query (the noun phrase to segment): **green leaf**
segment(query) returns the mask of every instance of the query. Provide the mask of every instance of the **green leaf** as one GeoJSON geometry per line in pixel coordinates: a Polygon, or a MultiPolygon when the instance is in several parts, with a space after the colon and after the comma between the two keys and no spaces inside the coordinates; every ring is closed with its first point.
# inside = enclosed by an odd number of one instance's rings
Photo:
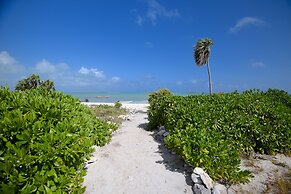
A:
{"type": "Polygon", "coordinates": [[[45,192],[48,194],[52,194],[53,193],[51,189],[45,185],[44,184],[45,192]]]}

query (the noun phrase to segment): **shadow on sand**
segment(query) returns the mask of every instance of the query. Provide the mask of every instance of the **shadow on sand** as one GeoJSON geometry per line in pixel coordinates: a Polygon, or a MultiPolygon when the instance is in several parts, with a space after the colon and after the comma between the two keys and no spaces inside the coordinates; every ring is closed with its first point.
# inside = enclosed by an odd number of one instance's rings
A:
{"type": "MultiPolygon", "coordinates": [[[[163,141],[163,137],[157,135],[157,134],[156,130],[155,132],[151,133],[151,135],[153,138],[153,140],[159,144],[157,153],[159,153],[163,159],[161,160],[156,161],[156,163],[163,164],[165,165],[166,169],[171,171],[173,172],[177,172],[183,174],[185,178],[186,184],[190,186],[193,186],[193,181],[192,183],[191,176],[192,168],[188,166],[180,156],[174,153],[171,153],[170,150],[167,149],[164,142],[163,141]]],[[[139,125],[138,126],[138,127],[147,131],[147,123],[143,123],[139,125]]]]}

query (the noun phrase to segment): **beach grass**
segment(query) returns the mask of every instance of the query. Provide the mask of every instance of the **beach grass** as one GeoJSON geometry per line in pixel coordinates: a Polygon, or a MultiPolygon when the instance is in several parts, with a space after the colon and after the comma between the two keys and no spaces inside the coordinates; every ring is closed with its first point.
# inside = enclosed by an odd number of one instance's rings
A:
{"type": "Polygon", "coordinates": [[[265,190],[264,189],[264,193],[275,193],[286,194],[290,193],[291,189],[291,169],[287,169],[289,170],[283,175],[276,174],[274,180],[267,184],[267,186],[265,190]]]}
{"type": "Polygon", "coordinates": [[[116,104],[113,106],[105,104],[100,104],[102,105],[94,105],[90,107],[90,109],[94,115],[100,119],[107,122],[112,122],[118,124],[116,125],[120,125],[121,124],[123,120],[120,116],[122,115],[126,115],[128,113],[127,109],[126,109],[121,106],[116,105],[116,104]]]}

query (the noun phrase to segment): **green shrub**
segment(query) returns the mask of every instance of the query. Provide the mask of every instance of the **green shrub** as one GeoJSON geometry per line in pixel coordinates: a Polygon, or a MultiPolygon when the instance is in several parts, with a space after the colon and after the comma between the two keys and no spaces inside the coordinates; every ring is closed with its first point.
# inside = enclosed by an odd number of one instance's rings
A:
{"type": "Polygon", "coordinates": [[[239,171],[238,167],[239,163],[239,155],[241,152],[248,153],[252,151],[269,154],[278,153],[290,153],[291,147],[291,97],[287,92],[271,89],[266,92],[262,92],[258,90],[251,90],[240,94],[236,92],[228,94],[200,95],[182,97],[180,96],[169,96],[165,98],[157,98],[150,103],[149,115],[150,123],[152,122],[156,125],[165,125],[170,134],[165,140],[167,146],[183,156],[185,160],[194,167],[199,166],[203,168],[211,175],[214,180],[219,180],[231,183],[242,182],[246,181],[249,174],[247,171],[239,171]],[[163,121],[158,119],[163,117],[163,121]]]}
{"type": "Polygon", "coordinates": [[[148,100],[150,104],[148,114],[149,120],[148,129],[151,130],[157,129],[157,127],[165,124],[165,117],[163,113],[164,113],[169,104],[168,103],[168,99],[174,95],[167,89],[161,89],[160,91],[154,92],[149,95],[149,100],[148,100]]]}
{"type": "Polygon", "coordinates": [[[191,124],[182,130],[177,130],[177,133],[171,134],[165,138],[165,142],[168,147],[181,155],[184,160],[193,167],[202,167],[214,180],[218,180],[224,183],[230,184],[238,182],[247,182],[250,171],[240,171],[239,166],[240,162],[238,154],[237,149],[232,143],[232,141],[224,137],[222,137],[220,132],[213,130],[205,128],[198,129],[193,127],[191,124]]]}
{"type": "Polygon", "coordinates": [[[120,109],[122,106],[122,104],[118,101],[116,102],[115,102],[114,106],[116,109],[120,109]]]}
{"type": "Polygon", "coordinates": [[[6,88],[1,88],[0,93],[0,143],[1,147],[0,154],[0,193],[80,193],[84,191],[82,184],[85,173],[84,168],[84,163],[89,157],[93,150],[92,145],[103,145],[109,141],[111,136],[110,128],[114,127],[104,122],[96,119],[87,107],[81,105],[77,99],[59,92],[37,89],[28,90],[17,92],[13,92],[6,88]]]}

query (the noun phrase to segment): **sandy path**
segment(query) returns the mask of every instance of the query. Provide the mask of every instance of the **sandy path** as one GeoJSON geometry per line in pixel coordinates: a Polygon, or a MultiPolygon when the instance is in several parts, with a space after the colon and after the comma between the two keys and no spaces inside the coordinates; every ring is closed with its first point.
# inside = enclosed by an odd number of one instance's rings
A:
{"type": "Polygon", "coordinates": [[[86,186],[86,193],[111,194],[169,194],[192,193],[190,176],[183,166],[183,162],[175,155],[173,155],[167,151],[163,145],[154,139],[152,132],[145,131],[144,128],[148,121],[145,107],[138,107],[137,113],[132,117],[130,121],[125,121],[119,129],[114,134],[110,143],[103,147],[98,147],[91,160],[93,163],[87,165],[88,169],[84,182],[84,186],[86,186]]]}

